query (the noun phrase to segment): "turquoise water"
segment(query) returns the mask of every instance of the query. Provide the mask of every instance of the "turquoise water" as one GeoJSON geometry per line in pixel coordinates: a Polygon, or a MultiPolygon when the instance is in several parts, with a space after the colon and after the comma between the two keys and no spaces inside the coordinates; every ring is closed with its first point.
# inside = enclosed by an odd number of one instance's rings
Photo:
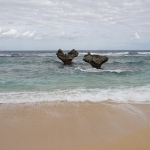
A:
{"type": "Polygon", "coordinates": [[[21,52],[17,52],[0,52],[0,103],[12,103],[44,101],[57,101],[61,100],[74,101],[104,101],[127,102],[150,102],[150,51],[91,51],[91,53],[96,54],[104,55],[109,58],[108,62],[102,65],[102,69],[97,69],[93,68],[87,63],[83,61],[83,57],[88,51],[79,51],[79,56],[74,59],[72,65],[68,66],[64,66],[62,62],[58,59],[56,55],[56,51],[43,51],[21,52]]]}

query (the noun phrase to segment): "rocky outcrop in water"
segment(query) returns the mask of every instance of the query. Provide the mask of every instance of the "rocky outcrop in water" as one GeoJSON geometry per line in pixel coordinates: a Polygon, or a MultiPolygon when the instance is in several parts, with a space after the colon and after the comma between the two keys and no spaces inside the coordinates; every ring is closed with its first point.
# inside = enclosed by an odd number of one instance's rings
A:
{"type": "Polygon", "coordinates": [[[106,56],[96,55],[91,55],[89,52],[88,54],[84,56],[83,60],[86,62],[90,63],[93,68],[95,68],[100,69],[102,64],[108,61],[108,58],[106,56]]]}
{"type": "Polygon", "coordinates": [[[73,59],[75,59],[73,58],[78,56],[78,52],[74,49],[69,52],[67,53],[69,54],[65,54],[61,49],[59,49],[56,54],[59,59],[63,61],[64,65],[70,65],[71,64],[73,59]]]}

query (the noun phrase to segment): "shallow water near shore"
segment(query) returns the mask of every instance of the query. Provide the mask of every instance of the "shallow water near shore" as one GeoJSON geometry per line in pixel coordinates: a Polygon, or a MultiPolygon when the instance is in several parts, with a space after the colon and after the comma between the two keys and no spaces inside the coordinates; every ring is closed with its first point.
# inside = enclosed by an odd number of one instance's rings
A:
{"type": "Polygon", "coordinates": [[[64,100],[71,101],[91,101],[96,102],[105,101],[122,102],[145,103],[149,103],[150,101],[150,51],[90,51],[94,54],[104,55],[109,58],[108,62],[102,65],[102,69],[96,69],[91,67],[90,64],[84,62],[83,57],[88,51],[79,51],[79,56],[74,59],[72,65],[68,66],[64,66],[62,62],[58,59],[56,55],[56,51],[33,51],[31,52],[27,51],[23,52],[15,51],[13,52],[0,52],[0,103],[22,103],[26,102],[55,101],[60,101],[64,100]]]}

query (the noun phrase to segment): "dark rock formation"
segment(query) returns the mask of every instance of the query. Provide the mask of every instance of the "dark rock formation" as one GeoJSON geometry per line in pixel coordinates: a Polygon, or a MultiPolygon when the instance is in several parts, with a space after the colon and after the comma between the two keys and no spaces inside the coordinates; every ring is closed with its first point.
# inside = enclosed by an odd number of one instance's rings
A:
{"type": "Polygon", "coordinates": [[[108,58],[106,56],[96,55],[91,55],[89,52],[88,54],[84,56],[83,60],[86,62],[90,63],[93,68],[95,68],[100,69],[102,64],[108,61],[108,58]]]}
{"type": "Polygon", "coordinates": [[[64,62],[64,65],[70,65],[71,64],[73,59],[75,59],[73,58],[78,56],[78,52],[74,49],[69,52],[67,53],[69,54],[65,54],[61,49],[59,49],[56,54],[58,58],[64,62]]]}

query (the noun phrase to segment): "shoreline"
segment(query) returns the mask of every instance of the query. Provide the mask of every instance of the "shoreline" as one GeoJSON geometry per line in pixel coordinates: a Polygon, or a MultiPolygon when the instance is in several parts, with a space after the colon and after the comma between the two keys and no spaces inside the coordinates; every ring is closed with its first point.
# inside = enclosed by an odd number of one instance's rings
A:
{"type": "Polygon", "coordinates": [[[150,148],[149,140],[150,134],[150,104],[140,104],[105,102],[72,102],[62,101],[60,102],[44,102],[32,103],[10,104],[0,104],[0,149],[7,150],[13,149],[18,150],[22,149],[23,150],[29,149],[30,150],[69,150],[80,149],[84,150],[101,149],[107,150],[109,149],[116,150],[119,145],[122,150],[126,149],[127,150],[131,148],[137,150],[136,148],[141,147],[146,150],[146,148],[150,148]]]}

